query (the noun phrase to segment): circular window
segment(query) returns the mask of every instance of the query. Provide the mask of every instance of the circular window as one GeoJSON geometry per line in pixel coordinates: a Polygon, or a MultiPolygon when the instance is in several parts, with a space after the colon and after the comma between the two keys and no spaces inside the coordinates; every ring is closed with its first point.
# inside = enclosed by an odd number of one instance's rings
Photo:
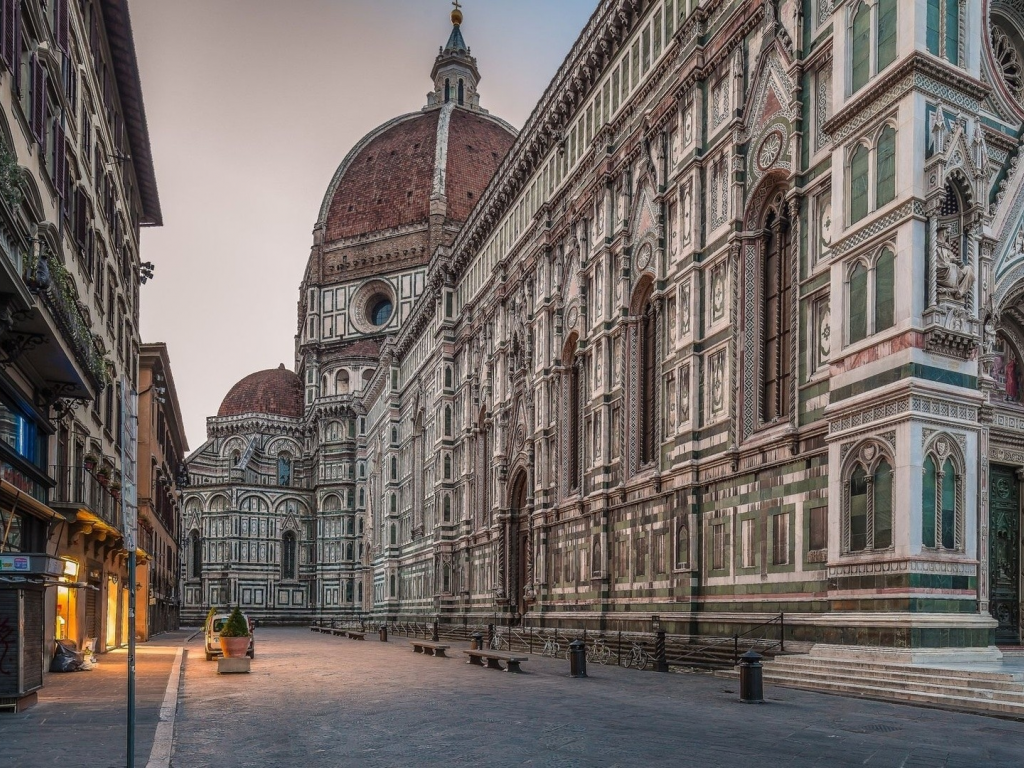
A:
{"type": "Polygon", "coordinates": [[[368,303],[368,316],[370,321],[374,326],[381,327],[387,324],[391,318],[393,311],[393,304],[388,296],[376,295],[368,303]]]}

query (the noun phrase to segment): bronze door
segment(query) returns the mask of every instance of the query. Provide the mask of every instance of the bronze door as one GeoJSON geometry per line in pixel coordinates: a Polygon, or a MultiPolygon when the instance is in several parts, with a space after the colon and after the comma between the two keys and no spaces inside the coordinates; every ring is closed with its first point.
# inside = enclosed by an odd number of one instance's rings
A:
{"type": "Polygon", "coordinates": [[[993,465],[990,469],[990,523],[989,534],[990,612],[999,623],[996,632],[996,643],[1016,645],[1021,642],[1020,621],[1021,582],[1020,554],[1021,550],[1020,491],[1014,468],[993,465]]]}

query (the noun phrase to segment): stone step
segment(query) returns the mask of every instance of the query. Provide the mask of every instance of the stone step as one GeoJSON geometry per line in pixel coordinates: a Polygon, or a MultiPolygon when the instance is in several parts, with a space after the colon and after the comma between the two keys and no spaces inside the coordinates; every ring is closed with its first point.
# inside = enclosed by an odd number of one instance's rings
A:
{"type": "Polygon", "coordinates": [[[960,695],[942,694],[858,684],[838,681],[820,681],[810,682],[802,678],[780,675],[771,679],[770,684],[786,687],[830,692],[843,695],[927,705],[955,709],[1006,715],[1024,719],[1024,702],[1003,701],[960,695]]]}
{"type": "Polygon", "coordinates": [[[1024,693],[1024,683],[1009,673],[1002,678],[980,677],[969,677],[954,675],[936,675],[920,671],[914,667],[897,667],[885,671],[865,669],[854,666],[846,666],[791,664],[779,661],[764,664],[765,674],[775,674],[812,675],[852,677],[865,682],[870,681],[884,683],[892,681],[957,688],[1000,690],[1024,693]]]}
{"type": "Polygon", "coordinates": [[[882,674],[891,674],[899,672],[909,672],[915,674],[946,679],[954,678],[961,679],[1024,682],[1024,672],[986,669],[973,669],[965,667],[923,666],[913,664],[908,664],[877,662],[865,662],[850,660],[822,658],[805,655],[783,655],[777,657],[769,663],[791,667],[806,667],[833,670],[854,670],[863,674],[877,673],[882,674]]]}
{"type": "Polygon", "coordinates": [[[1016,688],[989,687],[993,684],[981,687],[976,687],[944,684],[938,681],[926,682],[915,679],[903,679],[898,676],[887,678],[867,678],[849,673],[839,674],[823,671],[809,671],[775,670],[765,667],[764,678],[766,684],[781,681],[801,680],[812,686],[824,686],[834,683],[869,687],[881,689],[893,689],[930,694],[934,693],[956,697],[963,696],[974,699],[1014,702],[1024,705],[1024,689],[1019,684],[1016,688]]]}

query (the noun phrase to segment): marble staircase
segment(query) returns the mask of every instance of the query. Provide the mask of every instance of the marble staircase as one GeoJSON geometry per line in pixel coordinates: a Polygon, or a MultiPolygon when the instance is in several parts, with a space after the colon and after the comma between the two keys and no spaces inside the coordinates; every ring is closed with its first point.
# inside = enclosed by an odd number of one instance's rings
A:
{"type": "MultiPolygon", "coordinates": [[[[849,696],[854,696],[1024,719],[1024,659],[1007,658],[1004,662],[952,665],[934,664],[930,665],[817,657],[803,654],[779,656],[762,664],[766,691],[775,686],[815,690],[849,696]]],[[[732,677],[738,676],[738,669],[724,674],[732,677]]]]}

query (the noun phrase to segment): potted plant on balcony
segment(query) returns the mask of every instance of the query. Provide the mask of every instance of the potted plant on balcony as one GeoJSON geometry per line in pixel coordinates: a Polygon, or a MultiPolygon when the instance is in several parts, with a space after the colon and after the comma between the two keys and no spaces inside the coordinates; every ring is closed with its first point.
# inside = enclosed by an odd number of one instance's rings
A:
{"type": "Polygon", "coordinates": [[[95,472],[95,476],[99,483],[105,487],[108,483],[110,479],[110,469],[105,466],[100,466],[95,472]]]}
{"type": "Polygon", "coordinates": [[[119,501],[121,497],[122,485],[120,481],[115,479],[109,483],[108,488],[110,492],[114,499],[119,501]]]}
{"type": "Polygon", "coordinates": [[[248,623],[237,606],[231,613],[229,618],[219,632],[219,640],[223,654],[228,658],[241,658],[246,656],[248,650],[250,634],[248,623]]]}
{"type": "Polygon", "coordinates": [[[90,450],[84,457],[83,462],[86,471],[92,473],[96,468],[99,462],[99,456],[94,451],[90,450]]]}

